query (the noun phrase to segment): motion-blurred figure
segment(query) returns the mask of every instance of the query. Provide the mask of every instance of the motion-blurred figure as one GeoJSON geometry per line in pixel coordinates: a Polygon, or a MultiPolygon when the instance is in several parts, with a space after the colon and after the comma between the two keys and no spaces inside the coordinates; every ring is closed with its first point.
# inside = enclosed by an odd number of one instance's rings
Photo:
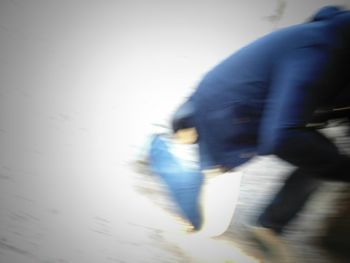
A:
{"type": "Polygon", "coordinates": [[[259,217],[255,226],[251,228],[257,239],[275,245],[275,237],[282,233],[289,222],[296,217],[318,185],[318,178],[350,182],[350,158],[340,152],[332,142],[318,131],[322,124],[333,118],[350,118],[350,12],[336,7],[324,7],[305,23],[285,28],[269,34],[238,50],[207,73],[189,99],[176,112],[172,123],[175,134],[186,142],[198,142],[202,170],[216,168],[227,170],[232,170],[257,155],[275,155],[297,167],[288,178],[279,192],[259,217]]]}

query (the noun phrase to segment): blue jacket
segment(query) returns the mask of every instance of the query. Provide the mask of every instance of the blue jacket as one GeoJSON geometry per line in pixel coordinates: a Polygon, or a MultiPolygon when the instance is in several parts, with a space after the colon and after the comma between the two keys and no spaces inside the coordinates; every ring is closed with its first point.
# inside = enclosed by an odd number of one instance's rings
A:
{"type": "MultiPolygon", "coordinates": [[[[245,162],[256,154],[275,154],[282,150],[289,149],[295,154],[303,153],[315,143],[315,133],[304,128],[312,117],[315,110],[324,105],[332,104],[336,97],[343,92],[348,94],[350,46],[350,12],[344,11],[334,7],[327,7],[320,10],[309,22],[282,29],[267,35],[242,48],[224,60],[206,74],[191,97],[194,108],[194,117],[195,125],[199,134],[199,145],[202,167],[204,168],[215,165],[222,165],[228,168],[232,168],[245,162]]],[[[349,98],[344,101],[349,102],[349,98]]]]}

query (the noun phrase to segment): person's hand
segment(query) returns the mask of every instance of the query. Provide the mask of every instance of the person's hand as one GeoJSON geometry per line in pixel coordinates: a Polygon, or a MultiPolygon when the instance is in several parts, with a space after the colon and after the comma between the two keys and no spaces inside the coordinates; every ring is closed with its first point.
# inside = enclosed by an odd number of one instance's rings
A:
{"type": "Polygon", "coordinates": [[[195,128],[184,128],[186,129],[181,129],[176,132],[175,134],[175,138],[179,143],[188,144],[192,144],[196,143],[198,136],[197,132],[195,128]]]}

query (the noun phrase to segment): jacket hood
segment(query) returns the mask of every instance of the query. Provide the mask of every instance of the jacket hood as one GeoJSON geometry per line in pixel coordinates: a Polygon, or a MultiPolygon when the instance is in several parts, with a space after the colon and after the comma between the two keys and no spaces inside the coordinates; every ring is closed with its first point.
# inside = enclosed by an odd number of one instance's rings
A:
{"type": "Polygon", "coordinates": [[[325,6],[316,12],[311,19],[311,22],[319,21],[324,20],[330,19],[336,16],[345,12],[343,8],[336,6],[325,6]]]}

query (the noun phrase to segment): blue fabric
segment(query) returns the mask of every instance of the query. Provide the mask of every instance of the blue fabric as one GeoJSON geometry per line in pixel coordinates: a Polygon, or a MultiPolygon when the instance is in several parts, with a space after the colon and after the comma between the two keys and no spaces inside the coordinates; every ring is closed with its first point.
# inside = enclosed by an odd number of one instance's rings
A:
{"type": "Polygon", "coordinates": [[[337,15],[341,12],[342,12],[341,8],[336,6],[326,6],[322,8],[313,16],[312,21],[317,21],[321,20],[330,19],[337,15]]]}
{"type": "Polygon", "coordinates": [[[208,164],[222,165],[230,169],[247,161],[256,154],[264,155],[277,153],[286,145],[291,148],[298,146],[292,153],[307,154],[309,145],[303,142],[308,141],[315,145],[317,141],[313,132],[303,129],[312,118],[313,112],[318,108],[331,103],[331,101],[341,90],[348,89],[349,76],[350,13],[331,8],[327,10],[321,10],[314,21],[282,29],[267,35],[242,48],[224,60],[206,74],[191,98],[194,105],[194,117],[195,125],[199,134],[199,144],[203,168],[208,164]],[[288,143],[289,138],[294,138],[293,144],[288,143]]]}
{"type": "Polygon", "coordinates": [[[151,144],[149,156],[150,166],[153,172],[157,174],[163,180],[182,215],[192,224],[195,229],[199,229],[202,223],[202,218],[199,205],[199,198],[201,186],[203,182],[203,176],[199,170],[191,170],[181,165],[174,155],[169,151],[169,147],[166,140],[161,136],[155,136],[151,144]]]}

